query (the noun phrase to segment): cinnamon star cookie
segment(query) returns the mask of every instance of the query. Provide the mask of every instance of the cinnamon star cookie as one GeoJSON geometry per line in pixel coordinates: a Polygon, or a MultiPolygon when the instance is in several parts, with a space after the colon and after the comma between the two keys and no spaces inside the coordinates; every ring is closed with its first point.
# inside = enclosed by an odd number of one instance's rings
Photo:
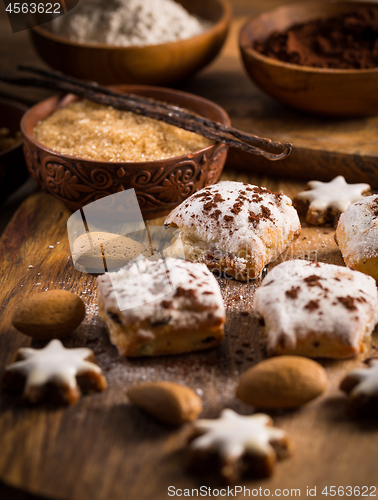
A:
{"type": "Polygon", "coordinates": [[[238,182],[225,181],[205,188],[190,197],[170,213],[164,224],[179,229],[186,259],[197,262],[203,262],[212,270],[216,269],[242,281],[258,278],[267,264],[275,260],[292,242],[301,232],[298,215],[289,198],[281,193],[275,193],[265,188],[238,182]]]}
{"type": "Polygon", "coordinates": [[[369,367],[352,370],[343,380],[340,385],[340,389],[347,393],[350,397],[349,408],[353,413],[362,413],[378,415],[378,359],[373,358],[366,361],[369,367]]]}
{"type": "Polygon", "coordinates": [[[55,339],[49,342],[43,349],[21,348],[18,351],[17,361],[7,367],[2,381],[3,388],[11,392],[23,392],[23,397],[32,403],[49,402],[61,404],[75,404],[80,396],[79,385],[83,392],[106,390],[107,384],[106,380],[102,373],[101,368],[96,364],[94,355],[92,350],[87,348],[74,348],[68,349],[64,347],[60,340],[55,339]]]}
{"type": "Polygon", "coordinates": [[[370,185],[362,183],[358,184],[348,184],[342,175],[335,177],[331,182],[310,181],[307,185],[307,190],[299,193],[293,198],[293,204],[300,214],[306,215],[306,220],[309,224],[316,225],[321,225],[329,222],[335,225],[340,216],[347,208],[350,204],[359,200],[368,194],[371,189],[370,185]]]}
{"type": "Polygon", "coordinates": [[[378,295],[375,281],[370,277],[344,267],[329,264],[299,260],[293,260],[282,263],[271,270],[264,279],[260,288],[256,291],[254,305],[255,310],[260,319],[265,337],[268,355],[296,354],[311,357],[345,358],[350,357],[364,350],[363,340],[368,340],[378,321],[378,295]]]}
{"type": "Polygon", "coordinates": [[[230,409],[224,409],[221,414],[220,418],[212,420],[200,419],[194,422],[193,427],[194,438],[190,444],[190,456],[189,469],[201,472],[205,470],[217,473],[227,483],[232,483],[247,475],[267,477],[272,474],[275,462],[290,455],[291,451],[291,443],[285,431],[272,426],[272,420],[267,414],[256,414],[249,416],[242,416],[230,409]]]}

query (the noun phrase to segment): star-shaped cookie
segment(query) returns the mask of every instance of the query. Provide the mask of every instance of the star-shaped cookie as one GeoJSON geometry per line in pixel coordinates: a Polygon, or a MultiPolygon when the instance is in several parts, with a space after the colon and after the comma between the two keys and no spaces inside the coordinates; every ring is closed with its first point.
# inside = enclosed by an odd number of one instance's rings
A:
{"type": "Polygon", "coordinates": [[[336,224],[340,214],[344,212],[349,205],[359,200],[370,193],[371,186],[363,183],[357,184],[348,184],[343,176],[339,175],[329,182],[311,181],[307,184],[307,190],[299,193],[293,198],[293,204],[300,214],[306,215],[306,220],[309,224],[316,225],[321,225],[328,222],[336,224]]]}
{"type": "Polygon", "coordinates": [[[272,426],[272,420],[267,414],[256,414],[249,416],[242,416],[230,409],[224,409],[221,414],[220,418],[213,420],[200,419],[194,422],[194,438],[190,444],[190,468],[196,470],[208,470],[212,468],[214,472],[218,473],[226,483],[232,483],[238,480],[242,475],[249,474],[265,477],[272,475],[275,460],[284,458],[290,454],[290,441],[285,431],[272,426]]]}
{"type": "Polygon", "coordinates": [[[18,350],[16,362],[6,367],[2,383],[3,388],[12,392],[22,392],[24,397],[31,403],[48,402],[63,404],[75,404],[80,396],[80,389],[85,392],[94,391],[102,391],[106,389],[107,383],[100,368],[97,364],[92,350],[87,348],[76,348],[68,349],[64,347],[60,340],[54,339],[42,349],[22,348],[18,350]]]}
{"type": "Polygon", "coordinates": [[[343,379],[339,387],[350,396],[349,410],[353,413],[372,413],[378,416],[378,359],[373,358],[366,361],[368,367],[353,370],[343,379]]]}

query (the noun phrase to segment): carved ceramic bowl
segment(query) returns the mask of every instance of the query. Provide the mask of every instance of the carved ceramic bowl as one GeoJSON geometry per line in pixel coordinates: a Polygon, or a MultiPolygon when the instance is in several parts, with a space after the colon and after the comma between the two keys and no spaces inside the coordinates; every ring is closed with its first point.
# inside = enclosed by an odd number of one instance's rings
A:
{"type": "MultiPolygon", "coordinates": [[[[228,148],[224,144],[218,143],[185,155],[156,161],[142,162],[109,162],[88,160],[63,154],[48,148],[33,138],[33,130],[36,124],[56,109],[78,99],[73,94],[64,97],[54,96],[43,101],[28,110],[22,118],[21,125],[24,141],[24,154],[30,174],[43,189],[65,203],[70,209],[74,211],[100,198],[131,188],[135,189],[144,219],[151,219],[165,215],[184,200],[198,190],[215,183],[219,178],[226,159],[228,148]]],[[[137,85],[123,85],[111,88],[168,102],[188,109],[204,117],[229,125],[230,121],[226,112],[213,102],[191,94],[175,90],[137,85]]]]}

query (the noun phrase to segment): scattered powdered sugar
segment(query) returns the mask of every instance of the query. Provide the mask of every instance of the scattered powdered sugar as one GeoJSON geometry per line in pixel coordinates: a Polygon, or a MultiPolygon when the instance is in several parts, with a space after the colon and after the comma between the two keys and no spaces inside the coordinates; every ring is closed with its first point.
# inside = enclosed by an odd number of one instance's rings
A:
{"type": "Polygon", "coordinates": [[[68,38],[73,41],[84,43],[101,43],[120,46],[143,45],[152,45],[186,39],[198,35],[210,27],[211,23],[191,15],[184,7],[172,0],[106,0],[87,0],[78,5],[73,11],[52,21],[52,31],[57,34],[68,38]]]}

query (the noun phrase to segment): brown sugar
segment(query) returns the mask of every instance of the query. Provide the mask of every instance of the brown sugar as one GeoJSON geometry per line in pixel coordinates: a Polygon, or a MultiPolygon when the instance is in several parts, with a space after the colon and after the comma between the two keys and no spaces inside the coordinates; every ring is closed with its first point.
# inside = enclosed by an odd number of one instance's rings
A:
{"type": "Polygon", "coordinates": [[[378,67],[378,6],[371,6],[367,7],[361,7],[351,12],[324,19],[319,19],[293,26],[285,32],[275,32],[265,41],[257,41],[254,46],[255,50],[269,57],[290,63],[305,66],[324,68],[345,69],[366,69],[378,67]]]}
{"type": "Polygon", "coordinates": [[[58,109],[38,123],[35,127],[33,133],[35,138],[47,147],[64,154],[91,160],[119,162],[138,162],[153,161],[185,155],[192,151],[197,151],[212,144],[211,141],[199,135],[147,117],[116,109],[110,106],[101,105],[87,100],[80,100],[58,109]]]}

